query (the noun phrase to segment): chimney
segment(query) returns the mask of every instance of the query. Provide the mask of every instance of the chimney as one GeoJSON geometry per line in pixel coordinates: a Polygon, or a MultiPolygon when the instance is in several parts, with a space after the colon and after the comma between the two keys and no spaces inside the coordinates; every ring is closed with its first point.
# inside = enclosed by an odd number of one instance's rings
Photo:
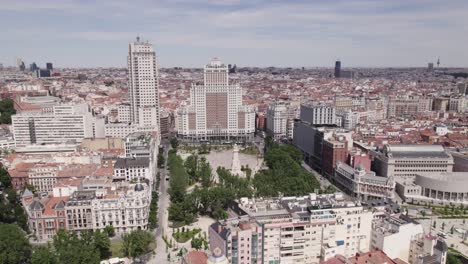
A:
{"type": "Polygon", "coordinates": [[[218,234],[220,234],[222,230],[222,226],[219,222],[218,224],[217,228],[218,226],[217,230],[218,234]]]}

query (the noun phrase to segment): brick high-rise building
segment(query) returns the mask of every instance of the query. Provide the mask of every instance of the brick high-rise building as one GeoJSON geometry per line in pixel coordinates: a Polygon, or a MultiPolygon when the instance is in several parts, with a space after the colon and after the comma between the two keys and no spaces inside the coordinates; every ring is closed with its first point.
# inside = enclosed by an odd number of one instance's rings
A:
{"type": "Polygon", "coordinates": [[[179,137],[189,140],[252,140],[255,129],[255,116],[254,107],[243,105],[242,96],[242,89],[239,84],[229,84],[228,67],[217,58],[213,58],[210,63],[205,66],[204,73],[204,85],[192,84],[190,92],[190,105],[182,105],[178,110],[178,133],[179,137]]]}
{"type": "Polygon", "coordinates": [[[329,178],[333,176],[334,170],[338,161],[342,162],[346,162],[348,154],[347,145],[347,140],[343,137],[334,137],[324,141],[322,147],[322,172],[325,176],[329,178]]]}

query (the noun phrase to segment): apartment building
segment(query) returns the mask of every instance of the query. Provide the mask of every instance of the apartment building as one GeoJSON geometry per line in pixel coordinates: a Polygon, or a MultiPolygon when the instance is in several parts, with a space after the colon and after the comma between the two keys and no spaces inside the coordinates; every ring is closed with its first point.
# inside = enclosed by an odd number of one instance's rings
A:
{"type": "Polygon", "coordinates": [[[387,113],[387,117],[401,117],[403,118],[415,116],[421,113],[432,110],[432,98],[425,97],[421,96],[412,96],[407,95],[403,96],[394,96],[389,98],[387,108],[388,106],[387,113]]]}
{"type": "Polygon", "coordinates": [[[266,132],[276,140],[283,138],[293,138],[291,137],[294,121],[296,115],[297,109],[289,103],[283,102],[275,102],[268,106],[266,117],[266,132]]]}
{"type": "Polygon", "coordinates": [[[139,158],[132,157],[127,158],[118,158],[114,165],[114,172],[113,179],[119,181],[130,181],[138,179],[146,179],[152,182],[153,180],[152,176],[150,172],[150,159],[147,157],[137,157],[139,158]]]}
{"type": "Polygon", "coordinates": [[[215,223],[211,225],[209,229],[210,248],[213,253],[217,249],[221,250],[220,254],[226,256],[230,264],[246,264],[263,263],[262,255],[262,227],[256,221],[240,220],[233,220],[231,221],[227,221],[223,223],[215,223]]]}
{"type": "MultiPolygon", "coordinates": [[[[323,195],[310,194],[302,197],[287,197],[268,199],[251,199],[243,198],[229,209],[230,213],[238,216],[231,220],[241,222],[248,219],[250,224],[250,230],[259,235],[257,241],[262,247],[262,256],[257,256],[257,262],[243,262],[248,263],[319,263],[336,255],[352,256],[358,251],[367,251],[370,246],[371,224],[373,216],[372,212],[359,205],[343,200],[341,194],[323,195]]],[[[212,226],[210,233],[210,242],[215,248],[227,243],[226,256],[233,256],[232,247],[223,235],[216,231],[216,226],[212,226]]],[[[232,230],[240,227],[227,224],[220,230],[228,233],[236,232],[232,230]]],[[[254,251],[250,250],[250,260],[254,251]]]]}
{"type": "Polygon", "coordinates": [[[392,259],[398,258],[405,262],[409,263],[410,259],[410,249],[411,245],[415,239],[424,234],[422,225],[403,215],[396,216],[386,215],[384,217],[375,219],[372,225],[371,250],[381,250],[387,254],[392,259]]]}

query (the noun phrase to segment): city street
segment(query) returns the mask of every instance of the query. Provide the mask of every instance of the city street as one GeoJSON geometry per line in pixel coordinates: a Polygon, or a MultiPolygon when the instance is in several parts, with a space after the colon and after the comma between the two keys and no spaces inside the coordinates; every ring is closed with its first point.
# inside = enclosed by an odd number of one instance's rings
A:
{"type": "Polygon", "coordinates": [[[167,263],[167,258],[166,245],[163,239],[162,240],[162,235],[167,231],[168,227],[168,215],[169,197],[167,191],[169,183],[166,179],[168,175],[167,166],[167,158],[170,145],[167,141],[162,141],[162,145],[164,146],[164,150],[165,164],[164,168],[159,169],[160,175],[159,201],[158,202],[158,227],[156,230],[156,241],[157,245],[156,252],[154,259],[150,260],[150,263],[167,263]]]}
{"type": "Polygon", "coordinates": [[[457,230],[466,232],[468,228],[468,224],[466,224],[467,219],[446,219],[435,218],[432,220],[428,219],[416,220],[423,225],[425,233],[431,232],[432,235],[436,235],[440,232],[446,233],[446,241],[448,246],[453,248],[459,251],[466,256],[468,256],[468,245],[462,243],[462,233],[457,232],[457,230]],[[436,225],[436,229],[431,226],[435,221],[436,225]],[[454,227],[454,231],[451,235],[451,228],[454,227]],[[442,227],[443,223],[445,224],[442,231],[442,227]]]}

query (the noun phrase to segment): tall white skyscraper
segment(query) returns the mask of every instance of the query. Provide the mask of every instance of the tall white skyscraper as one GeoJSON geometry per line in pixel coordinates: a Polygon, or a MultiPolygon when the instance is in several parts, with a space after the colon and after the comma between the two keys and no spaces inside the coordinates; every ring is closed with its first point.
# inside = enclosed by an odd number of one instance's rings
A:
{"type": "Polygon", "coordinates": [[[223,141],[240,140],[252,140],[255,127],[255,116],[254,107],[247,105],[243,105],[242,94],[242,89],[239,84],[229,84],[228,67],[217,58],[213,58],[210,63],[205,66],[204,73],[204,85],[192,84],[190,92],[190,105],[183,105],[179,108],[178,115],[178,135],[182,138],[192,140],[219,140],[223,141]]]}
{"type": "Polygon", "coordinates": [[[151,43],[141,41],[138,36],[135,42],[129,44],[128,67],[129,88],[130,100],[131,101],[130,114],[131,121],[141,127],[155,127],[159,132],[159,98],[158,89],[159,91],[158,70],[156,56],[155,52],[151,43]]]}

